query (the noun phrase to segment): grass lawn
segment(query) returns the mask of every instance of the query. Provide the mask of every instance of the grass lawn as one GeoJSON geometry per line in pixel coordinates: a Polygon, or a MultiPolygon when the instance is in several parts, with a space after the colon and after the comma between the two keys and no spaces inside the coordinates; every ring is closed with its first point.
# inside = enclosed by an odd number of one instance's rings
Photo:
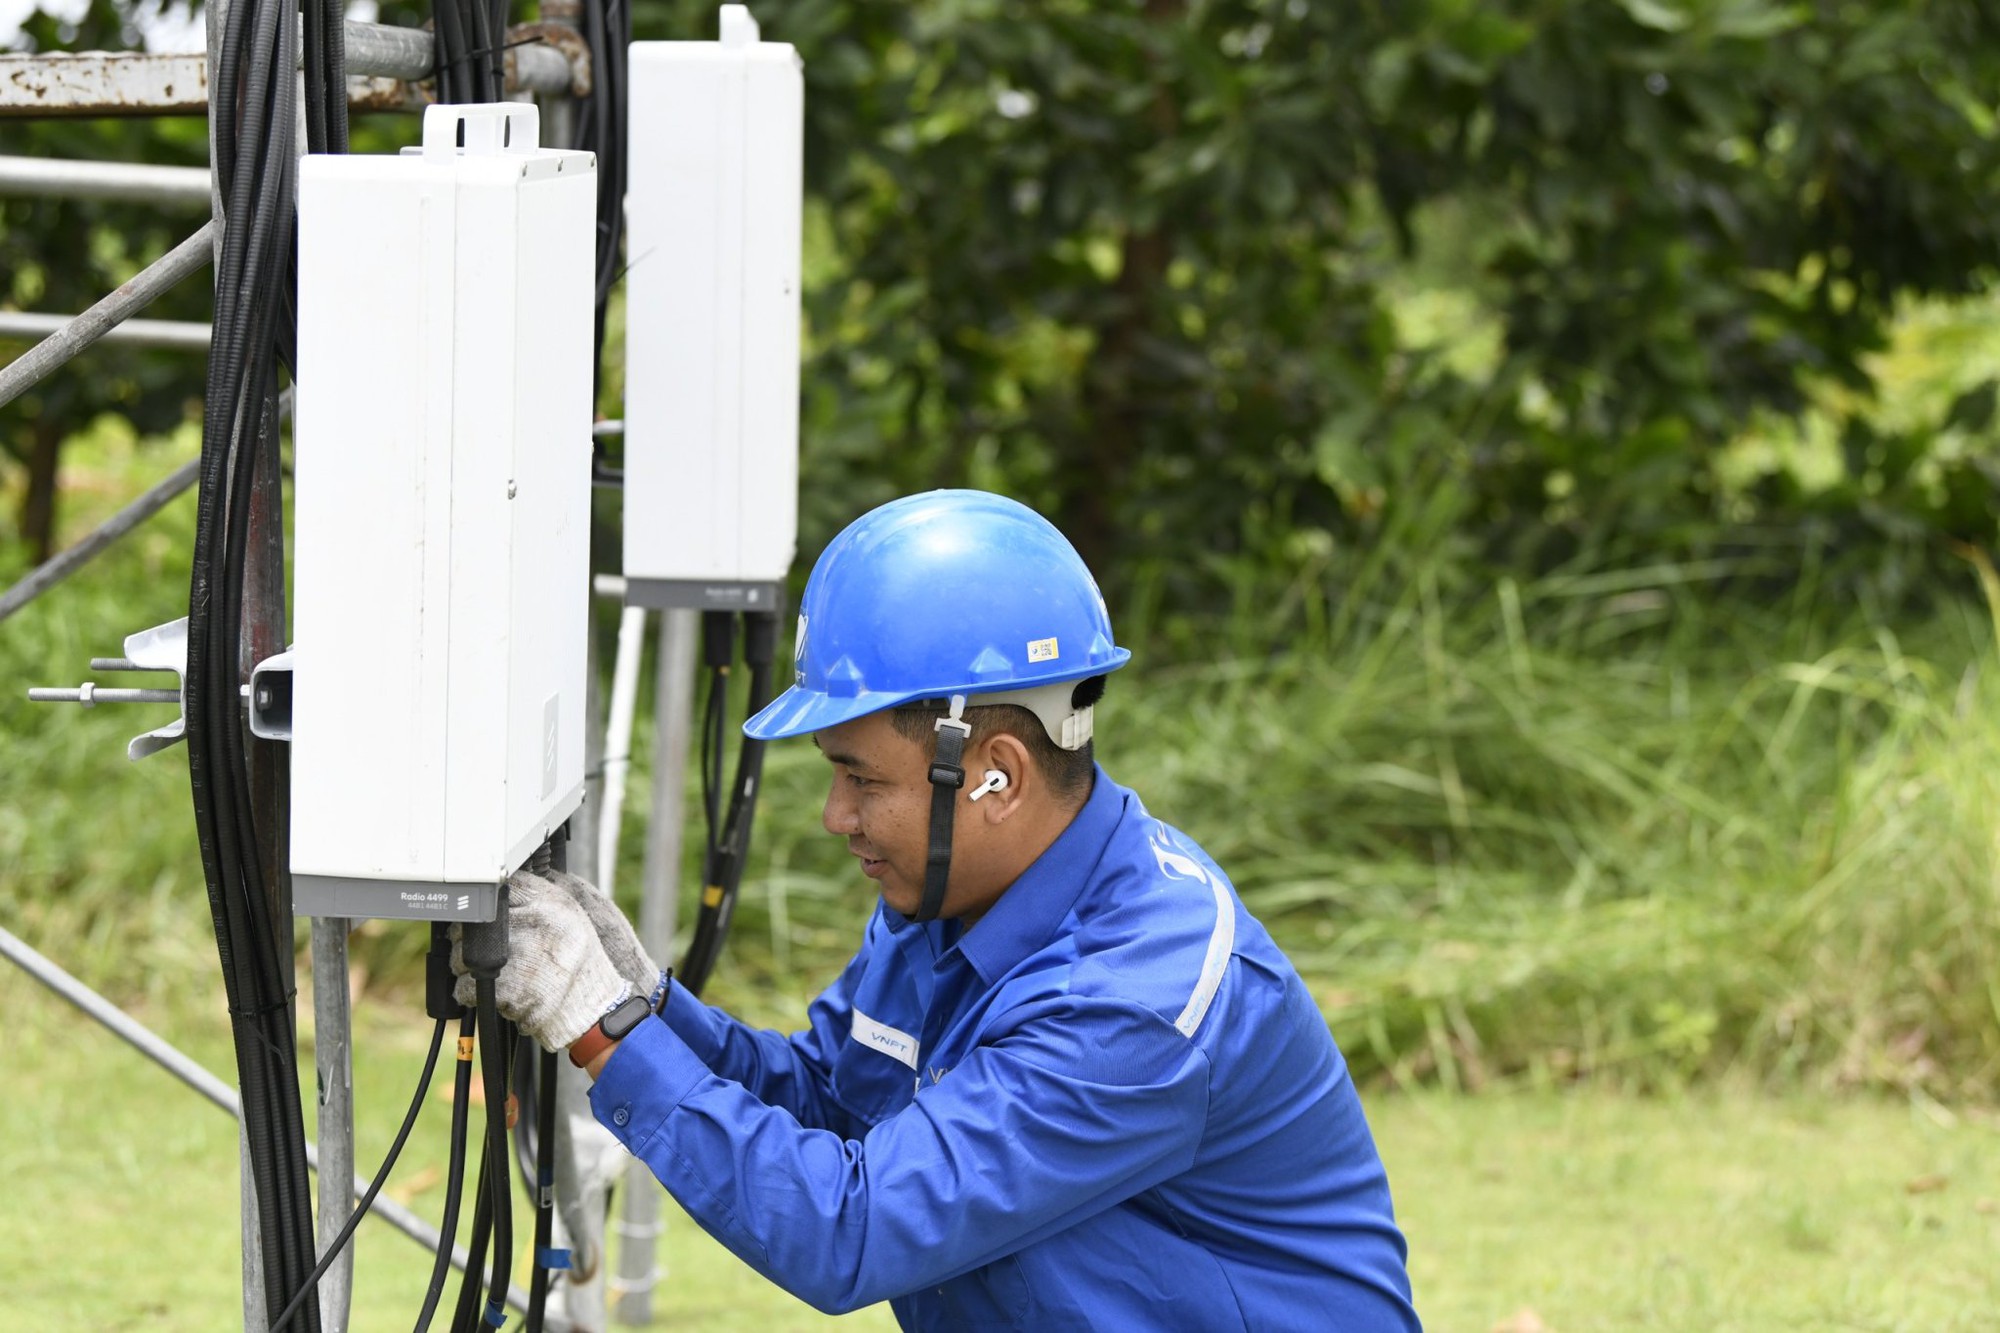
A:
{"type": "MultiPolygon", "coordinates": [[[[1384,1094],[1369,1101],[1411,1243],[1420,1309],[1433,1330],[1988,1329],[2000,1301],[2000,1119],[1985,1111],[1954,1112],[1875,1100],[1713,1093],[1666,1099],[1596,1091],[1480,1095],[1384,1094]]],[[[10,968],[0,976],[0,1004],[8,1015],[9,1077],[0,1104],[0,1283],[6,1328],[217,1330],[239,1319],[234,1128],[222,1114],[10,968]]],[[[764,1283],[677,1216],[668,1231],[656,1327],[784,1333],[833,1323],[764,1283]]],[[[421,1061],[425,1027],[370,999],[359,1020],[360,1157],[371,1169],[391,1134],[421,1061]]],[[[391,1228],[369,1224],[359,1233],[354,1328],[406,1327],[419,1305],[429,1257],[391,1228]]],[[[435,1096],[389,1189],[425,1216],[437,1216],[447,1107],[435,1096]]],[[[222,1027],[207,1013],[148,1012],[143,1018],[227,1078],[231,1061],[222,1027]]],[[[855,1330],[893,1327],[880,1308],[843,1321],[855,1330]]]]}

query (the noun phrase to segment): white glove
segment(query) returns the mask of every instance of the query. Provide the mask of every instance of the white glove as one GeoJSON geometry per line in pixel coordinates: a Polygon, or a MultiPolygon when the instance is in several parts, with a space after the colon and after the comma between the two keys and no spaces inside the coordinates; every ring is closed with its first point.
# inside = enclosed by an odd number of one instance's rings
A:
{"type": "MultiPolygon", "coordinates": [[[[520,871],[508,880],[509,922],[509,958],[495,980],[495,998],[499,1011],[547,1050],[554,1052],[575,1042],[609,1010],[634,993],[634,988],[607,956],[590,917],[567,890],[529,871],[520,871]]],[[[453,993],[462,1005],[475,1004],[475,979],[465,972],[459,927],[453,926],[452,967],[459,977],[453,993]]]]}
{"type": "Polygon", "coordinates": [[[550,871],[546,878],[564,889],[589,917],[600,944],[616,969],[633,987],[636,994],[651,995],[661,979],[661,969],[644,948],[635,931],[610,896],[585,880],[565,871],[550,871]]]}

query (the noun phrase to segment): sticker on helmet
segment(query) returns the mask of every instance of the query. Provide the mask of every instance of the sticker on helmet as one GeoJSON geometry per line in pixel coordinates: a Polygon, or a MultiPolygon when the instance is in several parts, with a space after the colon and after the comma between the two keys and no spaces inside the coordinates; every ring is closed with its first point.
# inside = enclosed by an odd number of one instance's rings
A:
{"type": "Polygon", "coordinates": [[[808,622],[808,618],[805,613],[800,613],[797,618],[797,623],[795,645],[795,662],[802,661],[806,645],[808,622]]]}
{"type": "Polygon", "coordinates": [[[1027,642],[1027,659],[1032,663],[1056,660],[1059,656],[1058,642],[1055,637],[1027,642]]]}

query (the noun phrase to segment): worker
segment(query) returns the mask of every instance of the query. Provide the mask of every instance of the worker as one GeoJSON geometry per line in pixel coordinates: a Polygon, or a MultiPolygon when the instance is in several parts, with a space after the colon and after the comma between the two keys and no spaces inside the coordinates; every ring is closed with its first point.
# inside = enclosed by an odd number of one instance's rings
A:
{"type": "Polygon", "coordinates": [[[1340,1052],[1297,973],[1209,856],[1093,763],[1093,710],[1108,674],[1127,663],[1094,580],[1063,535],[1024,505],[982,492],[940,491],[895,500],[859,518],[828,546],[810,574],[798,620],[794,685],[744,725],[752,738],[813,737],[831,772],[822,819],[880,891],[858,950],[792,1036],[754,1029],[670,985],[610,900],[580,879],[519,874],[510,881],[512,958],[497,980],[499,1007],[531,1036],[590,1070],[593,1111],[706,1231],[775,1284],[831,1314],[888,1300],[903,1328],[1344,1330],[1360,1333],[1418,1328],[1384,1168],[1340,1052]]]}

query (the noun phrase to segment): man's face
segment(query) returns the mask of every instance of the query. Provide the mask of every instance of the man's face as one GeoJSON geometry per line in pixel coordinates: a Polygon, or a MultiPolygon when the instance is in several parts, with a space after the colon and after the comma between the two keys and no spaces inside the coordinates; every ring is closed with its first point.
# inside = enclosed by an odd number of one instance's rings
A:
{"type": "MultiPolygon", "coordinates": [[[[922,900],[927,856],[931,786],[928,780],[929,748],[898,733],[886,713],[876,713],[815,733],[814,739],[832,767],[829,792],[823,810],[823,825],[829,832],[846,839],[849,850],[861,861],[863,872],[876,881],[886,905],[907,917],[916,914],[922,900]]],[[[965,805],[955,823],[952,869],[943,917],[955,917],[984,911],[1004,883],[987,892],[979,883],[980,820],[964,818],[965,805]]]]}

